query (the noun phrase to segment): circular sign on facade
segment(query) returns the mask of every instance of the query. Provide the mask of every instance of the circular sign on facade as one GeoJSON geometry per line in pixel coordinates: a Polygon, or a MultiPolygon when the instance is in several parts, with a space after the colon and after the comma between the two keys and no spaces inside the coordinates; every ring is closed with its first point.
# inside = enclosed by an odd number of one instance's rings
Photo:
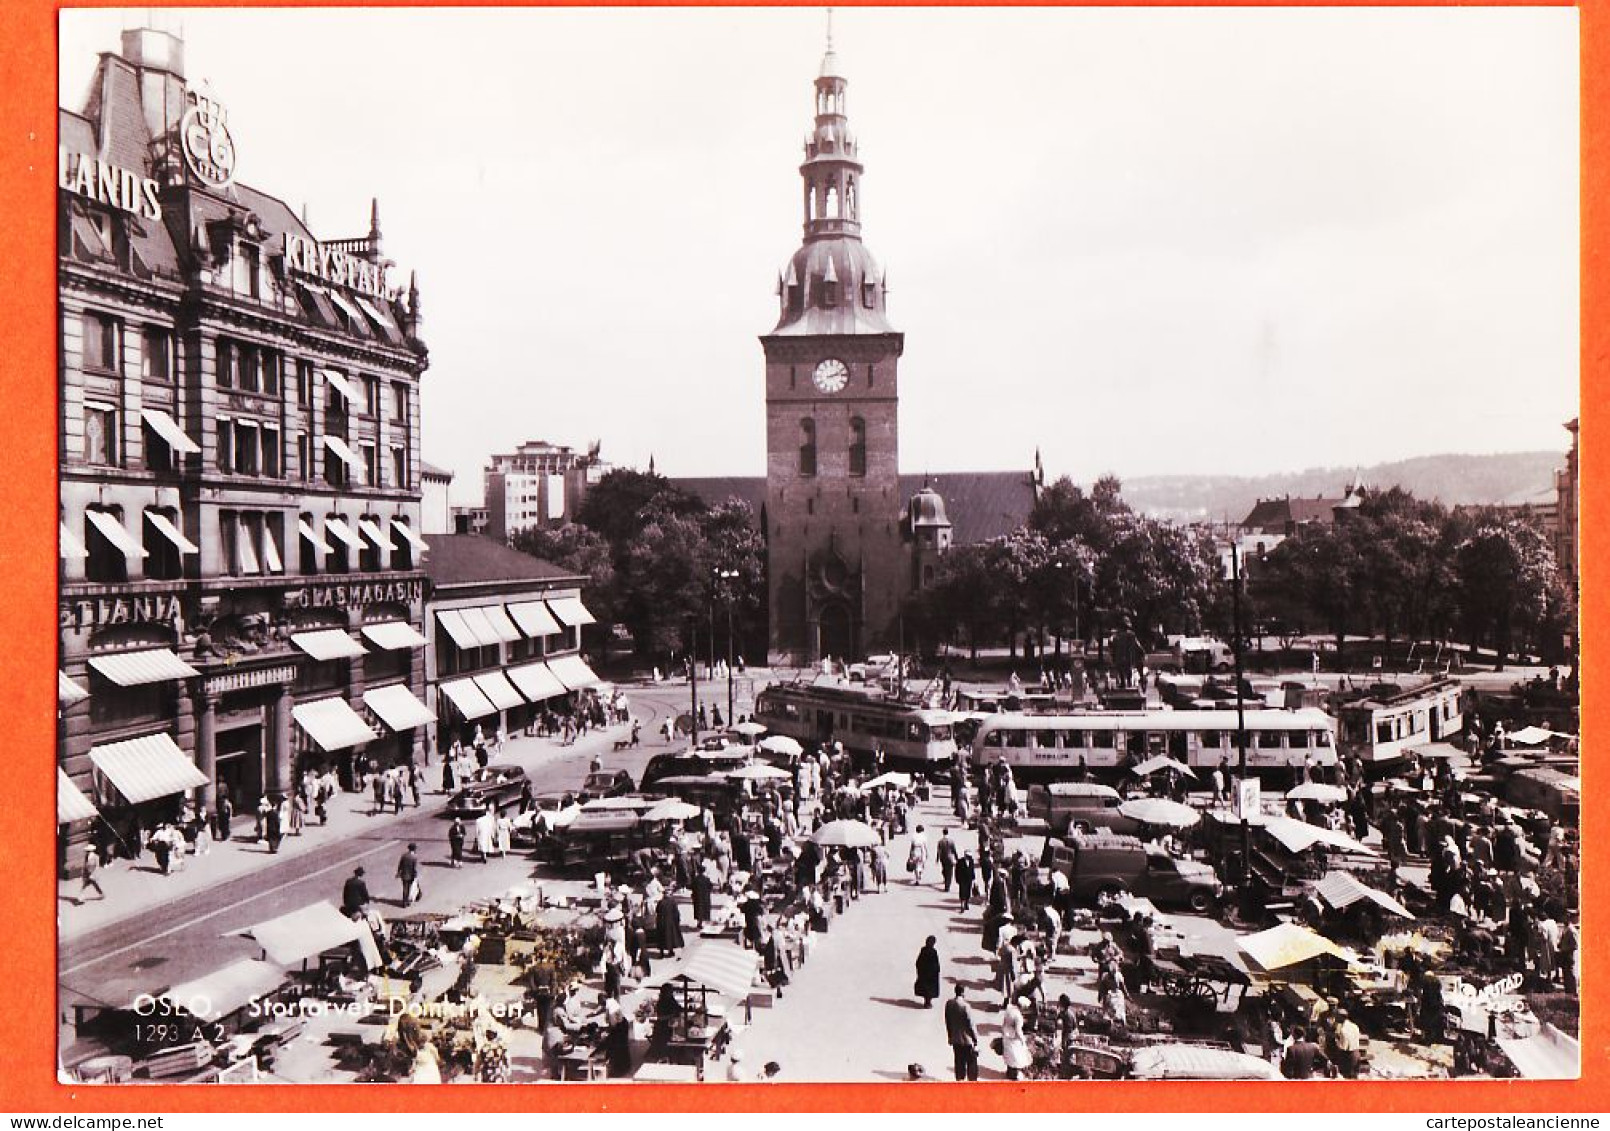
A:
{"type": "Polygon", "coordinates": [[[203,182],[214,187],[225,187],[231,182],[235,167],[235,152],[232,139],[227,129],[222,108],[199,98],[186,113],[180,125],[180,136],[186,164],[192,173],[203,182]]]}

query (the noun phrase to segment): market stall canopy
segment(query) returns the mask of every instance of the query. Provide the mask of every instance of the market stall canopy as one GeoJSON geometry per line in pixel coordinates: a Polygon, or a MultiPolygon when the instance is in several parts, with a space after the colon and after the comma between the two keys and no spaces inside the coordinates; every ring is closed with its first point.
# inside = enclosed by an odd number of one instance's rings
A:
{"type": "Polygon", "coordinates": [[[1316,885],[1316,892],[1325,903],[1338,910],[1343,910],[1361,901],[1371,901],[1390,913],[1412,920],[1414,915],[1406,907],[1389,895],[1362,883],[1350,873],[1334,870],[1316,885]]]}
{"type": "Polygon", "coordinates": [[[1552,738],[1571,738],[1576,737],[1533,725],[1529,725],[1508,735],[1506,740],[1512,743],[1522,745],[1538,745],[1552,738]]]}
{"type": "Polygon", "coordinates": [[[1194,771],[1187,765],[1169,757],[1160,755],[1151,758],[1133,767],[1132,772],[1140,776],[1145,777],[1166,770],[1172,770],[1187,776],[1196,777],[1194,771]]]}
{"type": "Polygon", "coordinates": [[[642,819],[646,821],[661,821],[666,820],[679,821],[692,819],[701,815],[705,811],[700,807],[674,798],[670,798],[656,804],[642,814],[642,819]]]}
{"type": "Polygon", "coordinates": [[[559,633],[562,628],[549,612],[545,604],[540,601],[510,603],[506,608],[517,626],[529,637],[538,638],[559,633]]]}
{"type": "Polygon", "coordinates": [[[1330,804],[1345,802],[1348,798],[1348,792],[1340,787],[1324,783],[1307,782],[1299,785],[1288,791],[1285,795],[1286,800],[1314,801],[1314,802],[1330,804]]]}
{"type": "Polygon", "coordinates": [[[596,619],[584,605],[578,596],[548,599],[547,604],[553,615],[566,626],[579,627],[596,623],[596,619]]]}
{"type": "Polygon", "coordinates": [[[1119,814],[1144,824],[1179,828],[1192,827],[1200,821],[1201,813],[1190,806],[1160,798],[1140,798],[1124,802],[1118,809],[1119,814]]]}
{"type": "Polygon", "coordinates": [[[776,754],[788,756],[800,756],[803,752],[803,747],[797,740],[785,735],[771,735],[761,740],[758,744],[760,749],[776,754]]]}
{"type": "Polygon", "coordinates": [[[1145,1080],[1280,1080],[1282,1076],[1269,1060],[1233,1050],[1176,1043],[1168,1043],[1137,1048],[1130,1059],[1133,1078],[1145,1080]]]}
{"type": "Polygon", "coordinates": [[[465,718],[472,720],[495,714],[498,710],[486,697],[471,678],[464,678],[444,682],[439,685],[439,691],[447,697],[465,718]]]}
{"type": "Polygon", "coordinates": [[[792,773],[763,763],[759,763],[740,767],[726,772],[727,777],[740,780],[792,780],[792,773]]]}
{"type": "Polygon", "coordinates": [[[851,819],[842,819],[825,823],[811,835],[811,840],[819,846],[828,847],[873,847],[882,843],[881,837],[872,827],[863,822],[851,819]]]}
{"type": "Polygon", "coordinates": [[[363,697],[364,704],[391,729],[398,732],[421,726],[427,726],[435,722],[435,717],[428,707],[415,696],[406,684],[396,684],[365,691],[363,697]]]}
{"type": "Polygon", "coordinates": [[[692,950],[679,976],[706,987],[724,996],[740,1000],[747,997],[753,987],[761,958],[755,951],[743,949],[728,941],[707,941],[692,950]]]}
{"type": "Polygon", "coordinates": [[[409,624],[402,621],[386,621],[363,626],[362,631],[363,635],[379,648],[386,650],[402,650],[425,646],[427,639],[409,624]]]}
{"type": "Polygon", "coordinates": [[[1564,1033],[1553,1025],[1545,1022],[1539,1032],[1524,1038],[1497,1038],[1497,1043],[1524,1079],[1574,1079],[1581,1075],[1581,1054],[1579,1041],[1564,1033]]]}
{"type": "Polygon", "coordinates": [[[129,804],[136,804],[168,796],[208,784],[208,780],[187,757],[168,733],[161,733],[93,747],[88,752],[92,762],[129,804]]]}
{"type": "Polygon", "coordinates": [[[58,704],[71,704],[89,697],[89,693],[65,674],[58,671],[58,704]]]}
{"type": "Polygon", "coordinates": [[[566,689],[545,663],[540,661],[508,669],[507,675],[525,697],[533,703],[538,703],[566,694],[566,689]]]}
{"type": "Polygon", "coordinates": [[[1263,971],[1273,972],[1327,955],[1351,964],[1356,962],[1356,956],[1316,932],[1294,923],[1283,923],[1273,928],[1242,938],[1239,943],[1240,949],[1254,960],[1263,971]]]}
{"type": "Polygon", "coordinates": [[[183,661],[171,649],[157,648],[102,656],[91,656],[88,661],[90,667],[114,683],[126,687],[194,677],[200,674],[197,670],[183,661]]]}
{"type": "Polygon", "coordinates": [[[911,787],[913,778],[908,773],[890,771],[882,774],[864,783],[862,787],[868,789],[889,786],[901,789],[907,789],[911,787]]]}
{"type": "Polygon", "coordinates": [[[379,732],[372,728],[340,695],[294,705],[292,709],[293,718],[308,736],[324,751],[344,750],[380,737],[379,732]]]}
{"type": "Polygon", "coordinates": [[[753,721],[744,721],[730,727],[729,730],[745,738],[752,739],[766,733],[768,727],[753,721]]]}
{"type": "Polygon", "coordinates": [[[1260,824],[1285,847],[1291,852],[1304,852],[1318,843],[1348,852],[1377,855],[1376,851],[1344,833],[1283,816],[1266,816],[1260,824]]]}
{"type": "Polygon", "coordinates": [[[275,991],[287,979],[283,968],[272,963],[254,959],[241,959],[202,977],[173,987],[161,994],[160,998],[183,1010],[195,1019],[207,1022],[215,1021],[275,991]]]}
{"type": "Polygon", "coordinates": [[[285,967],[294,966],[325,951],[356,941],[369,940],[365,953],[366,960],[375,944],[367,924],[347,918],[330,902],[322,901],[234,933],[251,938],[264,950],[270,961],[285,967]]]}
{"type": "Polygon", "coordinates": [[[599,682],[598,677],[579,655],[569,654],[548,660],[550,670],[563,683],[567,690],[574,691],[595,685],[599,682]]]}
{"type": "Polygon", "coordinates": [[[361,657],[366,654],[366,649],[344,631],[337,629],[324,629],[291,634],[292,643],[316,661],[325,661],[361,657]]]}
{"type": "Polygon", "coordinates": [[[98,811],[79,788],[75,785],[62,769],[58,768],[58,825],[72,821],[93,819],[99,816],[98,811]]]}

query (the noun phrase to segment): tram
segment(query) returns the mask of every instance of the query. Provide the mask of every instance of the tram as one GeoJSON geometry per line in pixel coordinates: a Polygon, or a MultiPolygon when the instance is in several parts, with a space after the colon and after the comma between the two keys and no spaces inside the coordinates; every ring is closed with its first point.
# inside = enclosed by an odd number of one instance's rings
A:
{"type": "Polygon", "coordinates": [[[951,765],[958,752],[952,714],[893,697],[867,686],[838,686],[797,682],[768,685],[756,697],[755,716],[771,733],[791,736],[807,746],[838,741],[863,764],[870,764],[874,750],[882,750],[888,766],[917,771],[937,770],[951,765]]]}
{"type": "Polygon", "coordinates": [[[1358,698],[1342,702],[1338,709],[1340,750],[1345,754],[1358,756],[1366,767],[1385,766],[1402,760],[1409,750],[1434,742],[1447,742],[1464,727],[1461,687],[1455,680],[1435,679],[1408,688],[1379,685],[1358,698]]]}

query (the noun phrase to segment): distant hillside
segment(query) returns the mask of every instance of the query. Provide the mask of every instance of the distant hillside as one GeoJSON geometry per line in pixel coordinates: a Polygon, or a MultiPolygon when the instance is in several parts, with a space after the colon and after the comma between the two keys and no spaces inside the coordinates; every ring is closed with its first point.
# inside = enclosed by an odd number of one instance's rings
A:
{"type": "Polygon", "coordinates": [[[1483,455],[1450,454],[1423,457],[1365,467],[1313,468],[1299,472],[1251,477],[1221,476],[1146,476],[1123,480],[1123,497],[1131,506],[1148,514],[1184,520],[1240,520],[1258,499],[1285,496],[1340,497],[1357,476],[1367,485],[1381,489],[1399,485],[1421,498],[1438,499],[1446,505],[1511,504],[1538,500],[1552,493],[1555,470],[1564,467],[1564,452],[1545,451],[1483,455]]]}

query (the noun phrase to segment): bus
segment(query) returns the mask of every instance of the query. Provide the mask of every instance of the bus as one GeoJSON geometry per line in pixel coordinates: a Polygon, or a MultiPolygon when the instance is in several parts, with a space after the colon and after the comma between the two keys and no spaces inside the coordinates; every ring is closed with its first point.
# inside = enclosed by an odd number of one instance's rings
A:
{"type": "MultiPolygon", "coordinates": [[[[1156,756],[1168,756],[1196,770],[1239,767],[1236,710],[1173,710],[1097,711],[1057,715],[996,715],[983,721],[971,747],[971,765],[976,771],[1004,759],[1017,783],[1065,780],[1083,773],[1095,779],[1120,780],[1130,767],[1156,756]]],[[[1249,709],[1245,711],[1247,769],[1261,774],[1295,771],[1311,761],[1315,766],[1333,766],[1338,762],[1334,719],[1316,708],[1296,710],[1249,709]]]]}
{"type": "Polygon", "coordinates": [[[1402,760],[1410,750],[1434,742],[1448,742],[1463,726],[1461,687],[1455,680],[1435,679],[1406,688],[1386,684],[1374,686],[1358,698],[1343,701],[1338,708],[1339,742],[1342,754],[1358,756],[1366,767],[1387,766],[1402,760]]]}
{"type": "Polygon", "coordinates": [[[958,753],[951,713],[896,699],[864,686],[839,686],[794,682],[769,685],[757,695],[755,718],[772,732],[794,738],[808,747],[838,741],[864,765],[870,764],[874,749],[882,750],[890,767],[920,771],[943,769],[952,764],[958,753]]]}

